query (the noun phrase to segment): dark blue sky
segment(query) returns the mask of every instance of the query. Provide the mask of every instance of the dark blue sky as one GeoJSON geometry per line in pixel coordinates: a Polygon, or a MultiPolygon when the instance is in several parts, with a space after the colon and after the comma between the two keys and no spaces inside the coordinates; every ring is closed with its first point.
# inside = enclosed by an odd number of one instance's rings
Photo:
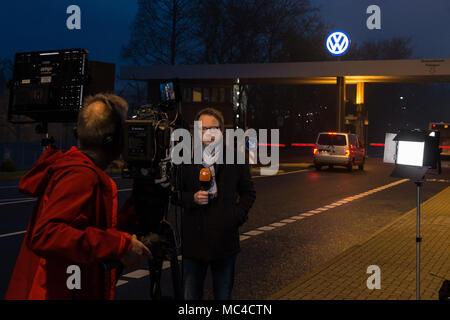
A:
{"type": "Polygon", "coordinates": [[[137,0],[43,0],[38,1],[32,0],[16,0],[14,1],[3,1],[0,5],[0,27],[2,45],[0,51],[0,57],[12,58],[15,52],[53,49],[74,48],[86,48],[90,53],[90,59],[108,62],[118,62],[121,46],[127,43],[130,32],[130,26],[136,14],[137,6],[137,0]],[[71,5],[78,5],[81,9],[81,30],[67,30],[66,21],[69,16],[66,12],[67,7],[71,5]]]}
{"type": "MultiPolygon", "coordinates": [[[[137,0],[32,0],[18,0],[14,1],[3,1],[0,5],[0,30],[2,45],[0,49],[0,58],[12,58],[15,52],[81,47],[90,50],[90,59],[102,61],[119,63],[120,47],[128,41],[131,24],[137,11],[137,0]],[[66,8],[73,4],[80,6],[82,18],[81,30],[69,31],[66,27],[66,8]]],[[[321,16],[325,22],[348,33],[354,42],[376,39],[386,39],[398,36],[408,36],[412,37],[413,58],[450,58],[450,0],[444,0],[311,0],[312,4],[321,8],[321,16]],[[371,31],[366,28],[366,7],[374,3],[381,7],[382,30],[371,31]]]]}

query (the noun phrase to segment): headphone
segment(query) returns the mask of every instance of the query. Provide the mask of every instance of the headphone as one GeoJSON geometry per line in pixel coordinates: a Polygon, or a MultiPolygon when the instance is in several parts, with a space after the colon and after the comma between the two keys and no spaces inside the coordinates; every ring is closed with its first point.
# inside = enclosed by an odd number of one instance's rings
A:
{"type": "MultiPolygon", "coordinates": [[[[102,97],[98,99],[110,108],[113,121],[114,125],[114,133],[112,134],[105,135],[102,140],[102,149],[107,152],[112,153],[116,153],[120,150],[122,150],[124,138],[123,139],[123,134],[125,126],[124,120],[118,108],[115,104],[110,103],[106,97],[102,97]]],[[[77,141],[78,139],[78,135],[77,126],[75,126],[73,130],[74,136],[77,141]]]]}
{"type": "Polygon", "coordinates": [[[111,107],[112,115],[113,120],[115,129],[113,134],[107,135],[103,138],[102,144],[102,148],[107,151],[113,153],[117,152],[117,150],[121,151],[123,146],[123,134],[125,125],[124,123],[124,119],[115,105],[110,103],[104,103],[111,107]]]}

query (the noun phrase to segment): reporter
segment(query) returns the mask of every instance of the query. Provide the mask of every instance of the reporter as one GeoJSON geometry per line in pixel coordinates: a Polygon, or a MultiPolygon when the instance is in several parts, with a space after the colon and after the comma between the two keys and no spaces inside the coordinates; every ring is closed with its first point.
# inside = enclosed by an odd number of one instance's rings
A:
{"type": "MultiPolygon", "coordinates": [[[[246,164],[236,164],[218,163],[219,153],[215,153],[216,158],[203,154],[203,163],[187,165],[183,168],[182,199],[184,210],[182,227],[183,237],[183,264],[184,298],[188,300],[201,300],[203,296],[205,279],[209,268],[211,269],[214,299],[219,300],[231,300],[235,276],[235,267],[237,255],[240,251],[239,236],[239,228],[247,221],[249,212],[256,198],[256,194],[250,173],[250,167],[246,164]],[[210,185],[207,191],[203,189],[199,180],[200,172],[205,169],[209,169],[211,177],[210,185]]],[[[217,110],[210,108],[200,110],[195,119],[202,122],[202,146],[203,152],[217,137],[208,135],[208,131],[215,130],[224,131],[224,122],[222,114],[217,110]]],[[[225,154],[222,159],[226,159],[225,154]]]]}
{"type": "Polygon", "coordinates": [[[116,280],[116,270],[107,271],[103,269],[100,262],[104,259],[121,261],[127,269],[137,265],[143,256],[152,257],[150,251],[134,236],[119,230],[128,225],[132,225],[135,214],[130,198],[121,211],[117,213],[117,188],[115,183],[104,171],[109,164],[121,154],[123,143],[123,125],[128,106],[122,98],[111,94],[100,94],[87,98],[78,118],[77,129],[79,148],[75,147],[64,153],[52,146],[48,147],[31,170],[20,180],[19,191],[38,198],[8,288],[6,299],[113,299],[116,280]],[[72,265],[77,265],[80,269],[81,289],[69,289],[66,284],[69,276],[66,269],[72,265]]]}

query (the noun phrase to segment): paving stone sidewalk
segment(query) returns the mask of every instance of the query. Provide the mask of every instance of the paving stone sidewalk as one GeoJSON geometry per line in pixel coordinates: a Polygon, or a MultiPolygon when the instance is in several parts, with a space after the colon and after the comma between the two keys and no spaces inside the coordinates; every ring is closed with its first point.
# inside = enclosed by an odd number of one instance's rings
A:
{"type": "MultiPolygon", "coordinates": [[[[380,230],[367,241],[347,250],[324,265],[295,281],[291,284],[267,299],[273,300],[279,299],[284,300],[343,300],[347,299],[358,300],[405,300],[416,299],[416,209],[413,209],[380,230]],[[372,274],[367,273],[367,268],[372,265],[380,266],[381,274],[381,289],[368,290],[367,281],[372,274]]],[[[450,186],[421,204],[421,299],[426,300],[437,300],[439,290],[444,280],[430,274],[437,275],[446,279],[450,279],[450,186]]]]}

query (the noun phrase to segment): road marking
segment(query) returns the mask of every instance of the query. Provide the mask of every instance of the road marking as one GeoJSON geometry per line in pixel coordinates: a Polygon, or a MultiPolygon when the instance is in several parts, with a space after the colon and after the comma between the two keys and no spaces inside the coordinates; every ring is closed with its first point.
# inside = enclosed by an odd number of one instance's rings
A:
{"type": "MultiPolygon", "coordinates": [[[[36,198],[14,198],[12,199],[0,199],[0,206],[3,205],[16,204],[20,203],[33,202],[37,200],[36,198]]],[[[123,189],[119,189],[118,192],[123,192],[130,191],[133,189],[131,188],[125,188],[123,189]]]]}
{"type": "Polygon", "coordinates": [[[22,231],[20,231],[11,233],[5,234],[0,235],[0,238],[12,236],[26,233],[26,230],[22,231]]]}
{"type": "Polygon", "coordinates": [[[124,277],[138,279],[146,276],[149,275],[149,271],[144,269],[141,269],[134,271],[124,275],[122,276],[124,277]]]}
{"type": "Polygon", "coordinates": [[[331,205],[335,207],[342,205],[344,204],[340,202],[336,202],[331,205]]]}
{"type": "Polygon", "coordinates": [[[261,227],[256,230],[266,231],[269,231],[275,229],[275,227],[265,226],[263,227],[261,227]]]}
{"type": "Polygon", "coordinates": [[[292,216],[291,219],[298,220],[304,219],[306,217],[300,216],[292,216]]]}
{"type": "Polygon", "coordinates": [[[275,222],[277,223],[274,223],[270,224],[270,226],[279,227],[286,225],[285,223],[275,222]]]}
{"type": "Polygon", "coordinates": [[[249,236],[240,235],[240,241],[243,241],[251,237],[249,236]]]}
{"type": "Polygon", "coordinates": [[[450,180],[448,179],[426,179],[427,182],[439,182],[450,183],[450,180]]]}
{"type": "Polygon", "coordinates": [[[257,178],[265,178],[269,177],[280,176],[285,175],[298,173],[303,172],[311,172],[311,170],[309,169],[304,169],[300,170],[286,172],[283,172],[278,174],[272,175],[260,175],[251,177],[254,179],[257,178]]]}
{"type": "Polygon", "coordinates": [[[253,236],[258,235],[263,233],[263,231],[253,230],[254,231],[245,232],[244,235],[249,236],[253,236]]]}
{"type": "Polygon", "coordinates": [[[6,202],[0,202],[0,206],[4,205],[15,204],[20,203],[33,202],[37,200],[35,199],[27,199],[25,200],[16,201],[6,202]]]}
{"type": "Polygon", "coordinates": [[[282,220],[279,222],[284,223],[291,223],[296,221],[294,220],[289,218],[287,219],[282,220]]]}
{"type": "Polygon", "coordinates": [[[26,200],[36,200],[36,198],[28,197],[21,197],[17,198],[3,199],[0,199],[0,203],[3,202],[11,201],[26,200]]]}
{"type": "Polygon", "coordinates": [[[240,238],[241,240],[251,238],[249,237],[263,233],[259,230],[269,231],[285,225],[288,223],[294,222],[294,220],[300,220],[331,209],[344,204],[367,196],[372,194],[389,188],[403,183],[410,180],[408,179],[403,179],[371,190],[358,194],[354,196],[348,197],[317,209],[311,210],[305,213],[302,213],[297,216],[294,216],[290,218],[281,220],[280,222],[276,222],[271,224],[267,226],[260,227],[254,230],[250,231],[244,233],[245,236],[241,235],[240,238]]]}
{"type": "Polygon", "coordinates": [[[124,280],[118,280],[116,284],[116,288],[117,287],[124,284],[128,283],[128,281],[124,280]]]}

